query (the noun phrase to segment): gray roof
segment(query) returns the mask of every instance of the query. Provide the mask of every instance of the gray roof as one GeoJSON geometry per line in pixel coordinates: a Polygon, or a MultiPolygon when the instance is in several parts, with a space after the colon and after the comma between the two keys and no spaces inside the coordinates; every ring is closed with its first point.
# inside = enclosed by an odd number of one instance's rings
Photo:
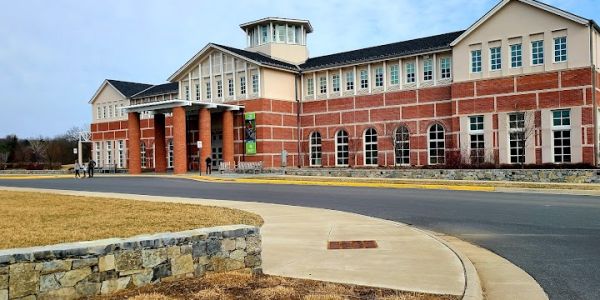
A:
{"type": "Polygon", "coordinates": [[[151,84],[138,83],[134,82],[121,81],[117,80],[107,79],[107,81],[126,97],[128,98],[152,86],[151,84]]]}
{"type": "Polygon", "coordinates": [[[141,98],[154,96],[168,94],[178,93],[179,89],[179,84],[178,82],[174,82],[172,83],[168,83],[157,85],[152,86],[146,89],[139,92],[131,97],[132,98],[137,98],[137,99],[141,98]]]}

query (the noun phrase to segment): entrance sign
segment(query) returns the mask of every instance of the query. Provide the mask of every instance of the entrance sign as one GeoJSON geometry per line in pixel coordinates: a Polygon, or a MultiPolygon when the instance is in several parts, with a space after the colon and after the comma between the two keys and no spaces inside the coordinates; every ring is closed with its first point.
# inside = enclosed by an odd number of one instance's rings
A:
{"type": "Polygon", "coordinates": [[[246,154],[251,155],[256,154],[256,126],[255,113],[244,113],[245,139],[245,146],[246,154]]]}

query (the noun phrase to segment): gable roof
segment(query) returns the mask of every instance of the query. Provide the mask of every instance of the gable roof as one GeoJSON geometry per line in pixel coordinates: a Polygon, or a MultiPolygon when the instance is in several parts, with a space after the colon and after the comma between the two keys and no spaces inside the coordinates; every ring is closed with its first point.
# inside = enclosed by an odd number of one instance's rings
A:
{"type": "Polygon", "coordinates": [[[457,44],[465,38],[471,33],[484,23],[491,17],[505,6],[512,1],[518,1],[546,11],[559,16],[570,20],[577,23],[584,25],[591,25],[597,28],[598,26],[593,20],[584,18],[566,11],[536,0],[502,0],[482,17],[473,24],[462,34],[454,40],[451,44],[451,46],[455,46],[457,44]]]}
{"type": "Polygon", "coordinates": [[[393,57],[412,55],[422,53],[446,49],[450,49],[450,43],[464,32],[462,31],[448,33],[399,42],[377,46],[317,57],[310,58],[303,64],[299,66],[302,70],[311,70],[329,67],[333,67],[350,64],[365,62],[393,57]]]}
{"type": "Polygon", "coordinates": [[[92,104],[104,87],[108,85],[114,89],[124,98],[128,98],[137,93],[147,88],[153,86],[149,84],[130,82],[109,79],[105,79],[101,85],[97,90],[88,103],[92,104]]]}
{"type": "Polygon", "coordinates": [[[131,98],[140,98],[153,96],[167,94],[177,93],[179,90],[179,84],[178,82],[174,82],[172,83],[168,83],[157,85],[152,86],[131,96],[131,98]]]}

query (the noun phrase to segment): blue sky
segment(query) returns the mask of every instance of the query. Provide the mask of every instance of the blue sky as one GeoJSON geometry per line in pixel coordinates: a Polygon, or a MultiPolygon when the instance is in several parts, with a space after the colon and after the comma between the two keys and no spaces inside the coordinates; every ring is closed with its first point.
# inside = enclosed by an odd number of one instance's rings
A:
{"type": "MultiPolygon", "coordinates": [[[[238,24],[268,16],[309,19],[315,29],[308,41],[310,55],[315,56],[436,34],[465,29],[495,5],[499,0],[393,0],[273,1],[257,0],[253,1],[111,0],[96,1],[64,0],[21,0],[4,2],[0,14],[0,136],[13,133],[23,137],[52,136],[62,133],[72,126],[80,126],[91,123],[91,110],[88,101],[105,78],[151,83],[161,83],[207,43],[214,42],[241,48],[245,47],[245,37],[238,24]]],[[[600,0],[546,0],[546,2],[585,17],[600,21],[600,0]]]]}

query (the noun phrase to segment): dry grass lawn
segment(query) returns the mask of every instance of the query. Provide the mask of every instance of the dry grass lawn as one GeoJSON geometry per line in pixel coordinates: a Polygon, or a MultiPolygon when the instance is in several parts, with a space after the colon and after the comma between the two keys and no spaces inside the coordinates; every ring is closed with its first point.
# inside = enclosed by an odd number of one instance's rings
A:
{"type": "Polygon", "coordinates": [[[161,283],[131,290],[126,290],[116,294],[97,298],[97,300],[119,300],[123,299],[138,300],[174,300],[187,299],[210,300],[231,300],[235,299],[254,300],[350,300],[374,299],[387,300],[458,300],[458,296],[436,295],[405,292],[393,290],[306,280],[264,275],[254,276],[247,272],[237,272],[209,274],[202,278],[186,279],[170,282],[161,283]]]}
{"type": "Polygon", "coordinates": [[[180,231],[205,227],[235,224],[262,225],[263,221],[260,216],[239,210],[215,207],[185,204],[162,203],[128,200],[26,192],[0,191],[0,249],[36,246],[78,241],[94,240],[115,237],[127,237],[143,234],[180,231]]]}

